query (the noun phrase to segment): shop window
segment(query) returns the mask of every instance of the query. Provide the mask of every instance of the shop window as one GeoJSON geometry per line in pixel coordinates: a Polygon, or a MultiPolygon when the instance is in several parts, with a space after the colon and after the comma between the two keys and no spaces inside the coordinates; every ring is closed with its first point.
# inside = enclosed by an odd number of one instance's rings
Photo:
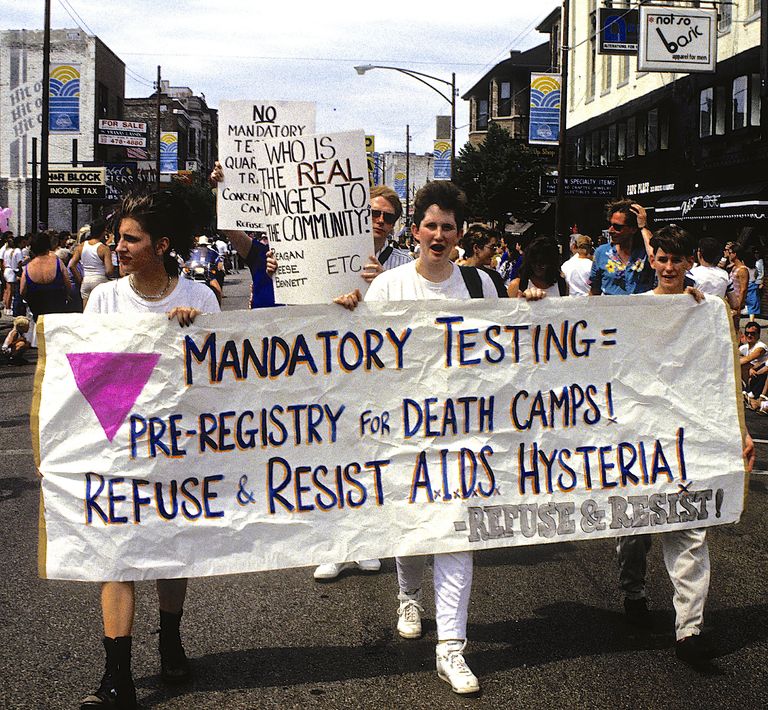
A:
{"type": "Polygon", "coordinates": [[[507,117],[512,115],[512,99],[511,82],[500,82],[498,86],[498,110],[497,115],[501,117],[507,117]]]}
{"type": "Polygon", "coordinates": [[[593,164],[592,144],[590,135],[584,138],[585,160],[585,166],[590,168],[593,164]]]}
{"type": "Polygon", "coordinates": [[[626,155],[628,158],[635,157],[636,153],[637,137],[637,122],[635,117],[632,117],[627,120],[626,139],[626,155]]]}
{"type": "Polygon", "coordinates": [[[669,149],[670,118],[669,112],[666,110],[661,110],[659,116],[659,146],[660,150],[664,151],[669,149]]]}
{"type": "Polygon", "coordinates": [[[622,161],[627,157],[627,126],[623,123],[617,124],[617,160],[622,161]]]}
{"type": "Polygon", "coordinates": [[[646,125],[646,132],[647,136],[646,145],[647,153],[653,153],[657,151],[659,147],[659,111],[657,107],[647,112],[646,125]]]}
{"type": "Polygon", "coordinates": [[[583,170],[585,166],[586,156],[586,151],[585,138],[582,136],[576,139],[576,160],[577,170],[583,170]]]}
{"type": "Polygon", "coordinates": [[[704,138],[711,137],[714,133],[715,112],[714,107],[714,88],[710,87],[700,91],[699,106],[699,137],[704,138]]]}
{"type": "Polygon", "coordinates": [[[726,130],[726,108],[727,104],[726,97],[726,88],[723,86],[715,87],[714,99],[715,103],[715,116],[714,129],[715,135],[724,135],[726,130]]]}
{"type": "Polygon", "coordinates": [[[617,124],[613,124],[608,127],[608,160],[609,164],[615,164],[617,161],[617,124]]]}
{"type": "Polygon", "coordinates": [[[608,166],[608,129],[601,129],[599,133],[600,135],[600,166],[608,166]]]}
{"type": "Polygon", "coordinates": [[[732,85],[732,111],[731,130],[738,130],[747,126],[748,115],[747,111],[748,107],[748,76],[739,76],[734,79],[732,85]]]}
{"type": "Polygon", "coordinates": [[[594,131],[591,136],[592,146],[592,166],[600,166],[600,131],[594,131]]]}
{"type": "Polygon", "coordinates": [[[647,121],[646,114],[641,114],[636,117],[637,125],[636,129],[637,143],[637,156],[645,156],[647,152],[647,121]]]}
{"type": "Polygon", "coordinates": [[[761,126],[761,108],[760,85],[760,74],[752,74],[750,80],[749,123],[753,126],[761,126]]]}

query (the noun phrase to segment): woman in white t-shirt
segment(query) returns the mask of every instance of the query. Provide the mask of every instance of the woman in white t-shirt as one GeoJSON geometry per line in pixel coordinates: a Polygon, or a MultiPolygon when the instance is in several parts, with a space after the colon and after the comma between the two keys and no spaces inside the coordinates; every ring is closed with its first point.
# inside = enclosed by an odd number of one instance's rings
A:
{"type": "MultiPolygon", "coordinates": [[[[214,293],[203,284],[178,278],[178,258],[187,259],[193,244],[193,229],[185,205],[170,190],[157,193],[129,195],[123,201],[115,223],[121,278],[94,287],[85,309],[85,313],[167,313],[169,319],[177,319],[182,327],[191,324],[200,312],[214,313],[220,310],[214,293]]],[[[103,582],[101,596],[106,656],[106,669],[99,688],[81,701],[81,710],[92,708],[136,708],[135,689],[130,669],[134,598],[134,582],[103,582]]],[[[188,680],[190,675],[189,665],[180,638],[179,628],[187,584],[187,579],[157,580],[160,620],[161,678],[167,682],[178,683],[188,680]]]]}

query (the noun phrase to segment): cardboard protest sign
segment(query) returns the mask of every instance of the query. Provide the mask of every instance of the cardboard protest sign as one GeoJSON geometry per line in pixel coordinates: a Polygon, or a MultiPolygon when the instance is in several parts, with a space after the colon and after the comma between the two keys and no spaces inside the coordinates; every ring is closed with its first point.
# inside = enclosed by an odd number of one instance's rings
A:
{"type": "Polygon", "coordinates": [[[315,103],[259,100],[240,100],[236,101],[222,101],[219,110],[219,132],[218,136],[219,158],[224,170],[224,180],[219,185],[217,196],[217,224],[219,229],[250,230],[263,227],[259,205],[259,163],[256,156],[256,146],[260,141],[278,138],[289,138],[311,134],[315,131],[315,103]]]}
{"type": "Polygon", "coordinates": [[[363,304],[352,314],[332,305],[260,311],[201,316],[186,330],[160,315],[44,316],[32,422],[45,495],[40,554],[41,575],[60,579],[133,580],[256,571],[336,561],[579,540],[700,527],[738,521],[743,505],[745,474],[741,455],[743,416],[733,373],[736,365],[727,309],[717,298],[696,306],[689,296],[546,300],[531,305],[517,299],[495,303],[441,301],[363,304]]]}
{"type": "Polygon", "coordinates": [[[274,278],[276,302],[291,304],[328,303],[335,297],[358,288],[364,291],[368,286],[360,275],[369,256],[375,253],[370,222],[368,174],[363,130],[343,133],[325,134],[263,142],[257,148],[262,194],[262,217],[279,266],[274,278]]]}

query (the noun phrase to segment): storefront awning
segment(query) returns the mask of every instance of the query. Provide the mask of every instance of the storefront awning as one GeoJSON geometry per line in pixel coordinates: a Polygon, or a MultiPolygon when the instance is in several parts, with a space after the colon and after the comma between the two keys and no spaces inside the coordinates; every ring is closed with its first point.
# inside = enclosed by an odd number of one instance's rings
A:
{"type": "Polygon", "coordinates": [[[724,188],[712,188],[691,193],[675,193],[659,198],[654,210],[654,217],[657,222],[721,219],[744,219],[757,220],[768,219],[768,183],[756,183],[724,188]]]}

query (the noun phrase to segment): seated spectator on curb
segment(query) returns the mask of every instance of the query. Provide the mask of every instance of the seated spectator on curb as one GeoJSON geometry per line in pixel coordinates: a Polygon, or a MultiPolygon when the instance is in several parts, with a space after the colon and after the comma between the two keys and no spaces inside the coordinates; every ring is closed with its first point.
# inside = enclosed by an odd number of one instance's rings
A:
{"type": "Polygon", "coordinates": [[[9,332],[4,342],[0,351],[4,359],[13,364],[24,364],[25,360],[24,353],[31,348],[30,342],[25,338],[30,328],[30,321],[24,316],[16,316],[13,321],[13,326],[9,332]]]}
{"type": "Polygon", "coordinates": [[[748,322],[744,329],[745,343],[739,347],[740,362],[741,368],[742,386],[745,397],[752,408],[756,409],[755,402],[763,392],[765,386],[768,360],[768,346],[760,340],[761,328],[757,322],[748,322]]]}

